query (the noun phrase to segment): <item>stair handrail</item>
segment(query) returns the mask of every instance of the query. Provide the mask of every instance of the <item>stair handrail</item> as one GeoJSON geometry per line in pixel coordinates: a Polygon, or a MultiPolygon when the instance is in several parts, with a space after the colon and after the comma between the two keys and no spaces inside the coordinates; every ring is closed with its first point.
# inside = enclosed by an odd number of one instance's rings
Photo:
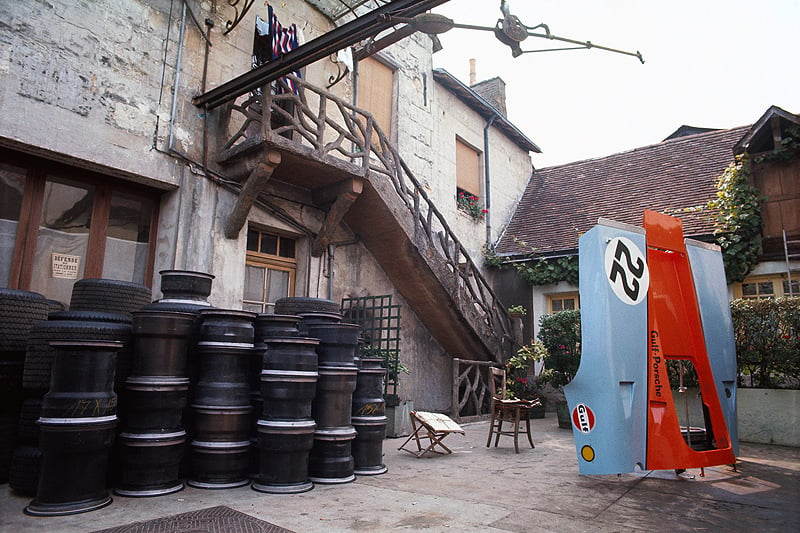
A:
{"type": "Polygon", "coordinates": [[[356,166],[365,177],[369,173],[385,176],[389,179],[395,191],[414,217],[416,231],[421,228],[429,243],[444,257],[452,273],[462,282],[458,285],[469,293],[471,301],[463,302],[456,296],[461,312],[465,313],[473,303],[479,307],[489,330],[495,337],[501,352],[493,354],[497,361],[502,361],[515,343],[511,319],[506,309],[469,254],[414,174],[369,111],[359,108],[329,92],[313,85],[294,75],[288,75],[261,90],[257,96],[251,94],[242,102],[235,101],[226,107],[226,114],[236,111],[243,114],[245,118],[239,129],[225,145],[225,149],[231,149],[246,139],[258,114],[251,107],[256,106],[262,117],[260,126],[261,136],[266,142],[305,151],[319,159],[335,159],[342,163],[356,166]],[[316,100],[316,106],[311,105],[311,100],[316,100]],[[435,230],[436,222],[441,228],[435,230]]]}

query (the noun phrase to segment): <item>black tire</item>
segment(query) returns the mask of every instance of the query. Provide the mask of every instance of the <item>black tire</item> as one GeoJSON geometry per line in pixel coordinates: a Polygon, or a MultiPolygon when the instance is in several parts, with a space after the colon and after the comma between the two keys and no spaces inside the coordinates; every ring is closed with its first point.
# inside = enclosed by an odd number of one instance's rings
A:
{"type": "Polygon", "coordinates": [[[17,421],[17,416],[8,416],[0,414],[0,484],[7,482],[12,451],[16,445],[17,421]]]}
{"type": "Polygon", "coordinates": [[[38,447],[34,446],[19,446],[13,450],[9,471],[8,480],[10,488],[14,490],[17,494],[25,496],[36,496],[37,491],[42,457],[42,453],[38,447]]]}
{"type": "Polygon", "coordinates": [[[0,352],[13,352],[24,351],[30,331],[34,324],[47,320],[48,304],[44,296],[34,292],[4,288],[0,288],[0,352]]]}
{"type": "Polygon", "coordinates": [[[47,299],[48,309],[48,313],[60,312],[65,310],[65,306],[62,302],[52,299],[47,299]]]}
{"type": "Polygon", "coordinates": [[[51,313],[48,318],[49,321],[70,321],[93,322],[106,322],[113,323],[132,324],[132,318],[129,314],[123,313],[106,312],[90,310],[72,310],[66,311],[62,310],[57,312],[51,313]]]}
{"type": "Polygon", "coordinates": [[[37,422],[41,414],[43,401],[43,397],[28,397],[23,400],[19,417],[17,440],[19,445],[30,445],[34,446],[38,444],[39,434],[39,426],[37,422]]]}
{"type": "Polygon", "coordinates": [[[214,306],[182,302],[177,302],[166,300],[158,300],[145,306],[140,310],[145,311],[157,311],[172,312],[191,313],[199,316],[200,311],[208,309],[216,309],[214,306]]]}
{"type": "Polygon", "coordinates": [[[22,384],[23,372],[23,362],[18,360],[4,360],[0,359],[0,415],[18,416],[23,397],[23,388],[22,384]]]}
{"type": "Polygon", "coordinates": [[[151,290],[146,286],[130,282],[118,280],[88,278],[77,281],[73,287],[70,303],[70,310],[87,310],[129,314],[150,303],[152,299],[151,290]]]}
{"type": "Polygon", "coordinates": [[[53,315],[50,320],[36,325],[31,332],[25,359],[22,383],[25,390],[48,391],[50,383],[50,375],[54,357],[54,353],[48,343],[53,340],[92,340],[119,341],[123,343],[123,347],[117,354],[118,369],[116,379],[118,386],[126,379],[132,345],[132,327],[130,322],[124,315],[104,313],[65,311],[53,315]],[[80,316],[84,316],[87,320],[76,320],[80,316]],[[103,316],[109,320],[102,320],[103,316]],[[62,321],[61,318],[70,318],[62,321]]]}
{"type": "Polygon", "coordinates": [[[341,313],[341,308],[340,304],[334,301],[325,299],[305,297],[285,297],[277,300],[275,304],[275,314],[297,315],[303,313],[314,313],[318,312],[329,313],[341,313]]]}

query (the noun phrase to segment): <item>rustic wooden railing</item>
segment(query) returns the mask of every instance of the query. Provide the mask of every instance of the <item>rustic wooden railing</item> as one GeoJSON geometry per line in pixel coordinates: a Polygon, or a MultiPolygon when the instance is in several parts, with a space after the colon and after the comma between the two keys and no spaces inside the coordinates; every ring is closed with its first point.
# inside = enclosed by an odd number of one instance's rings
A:
{"type": "Polygon", "coordinates": [[[494,358],[499,361],[510,352],[515,342],[511,320],[506,310],[468,253],[410,169],[368,111],[356,107],[330,93],[290,75],[277,81],[271,88],[264,88],[257,94],[244,95],[226,106],[224,122],[235,129],[222,152],[234,152],[251,144],[254,131],[260,133],[259,137],[268,143],[285,147],[328,164],[344,165],[366,178],[369,174],[386,179],[414,218],[415,239],[421,233],[446,262],[459,290],[454,296],[462,313],[484,322],[495,347],[494,358]],[[294,93],[289,86],[290,82],[297,89],[294,93]]]}
{"type": "Polygon", "coordinates": [[[467,422],[484,418],[490,414],[490,404],[489,373],[488,368],[494,363],[486,361],[477,361],[454,358],[453,363],[452,396],[452,417],[459,422],[467,422]]]}

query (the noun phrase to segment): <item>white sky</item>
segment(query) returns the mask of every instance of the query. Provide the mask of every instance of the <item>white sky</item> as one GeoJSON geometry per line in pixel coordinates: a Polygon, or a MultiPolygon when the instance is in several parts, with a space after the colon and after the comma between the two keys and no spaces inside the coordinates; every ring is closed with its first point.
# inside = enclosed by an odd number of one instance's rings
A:
{"type": "MultiPolygon", "coordinates": [[[[489,32],[455,29],[439,36],[445,48],[434,55],[434,67],[442,67],[468,85],[470,57],[477,58],[477,81],[499,76],[506,82],[508,118],[544,151],[532,156],[537,168],[608,155],[659,142],[683,124],[700,127],[729,128],[753,123],[773,104],[793,113],[800,113],[800,0],[509,0],[510,11],[529,27],[546,22],[551,34],[644,54],[644,66],[636,58],[595,49],[523,54],[517,58],[489,32]]],[[[499,0],[452,0],[435,10],[459,23],[493,27],[501,16],[499,0]]],[[[558,41],[530,37],[522,43],[522,50],[562,46],[558,41]]]]}

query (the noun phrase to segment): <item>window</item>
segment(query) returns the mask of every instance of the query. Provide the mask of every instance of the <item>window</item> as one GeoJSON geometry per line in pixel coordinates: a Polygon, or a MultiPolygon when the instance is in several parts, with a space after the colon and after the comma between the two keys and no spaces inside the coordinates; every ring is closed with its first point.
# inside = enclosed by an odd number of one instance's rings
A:
{"type": "Polygon", "coordinates": [[[358,80],[357,84],[358,96],[358,107],[367,110],[373,115],[378,126],[388,138],[391,138],[393,103],[393,79],[394,73],[393,69],[370,56],[359,61],[358,66],[358,80]]]}
{"type": "Polygon", "coordinates": [[[36,158],[27,158],[10,151],[0,150],[0,258],[0,285],[37,292],[68,305],[75,280],[86,278],[109,278],[148,285],[152,276],[158,198],[155,193],[119,182],[109,177],[36,158]]]}
{"type": "MultiPolygon", "coordinates": [[[[752,277],[734,287],[734,293],[736,297],[747,299],[769,299],[790,296],[788,276],[784,274],[775,276],[752,277]]],[[[800,295],[800,272],[796,276],[793,272],[792,281],[792,288],[791,295],[796,296],[800,295]]]]}
{"type": "Polygon", "coordinates": [[[565,293],[548,296],[548,306],[550,314],[562,311],[579,309],[579,296],[577,292],[573,293],[565,293]]]}
{"type": "Polygon", "coordinates": [[[259,313],[265,313],[272,309],[276,300],[293,294],[296,269],[296,240],[289,237],[273,234],[250,228],[247,235],[247,253],[244,290],[243,309],[259,313]]]}
{"type": "Polygon", "coordinates": [[[0,163],[0,286],[8,287],[11,276],[12,262],[22,207],[24,190],[26,183],[26,172],[24,168],[0,163]]]}

